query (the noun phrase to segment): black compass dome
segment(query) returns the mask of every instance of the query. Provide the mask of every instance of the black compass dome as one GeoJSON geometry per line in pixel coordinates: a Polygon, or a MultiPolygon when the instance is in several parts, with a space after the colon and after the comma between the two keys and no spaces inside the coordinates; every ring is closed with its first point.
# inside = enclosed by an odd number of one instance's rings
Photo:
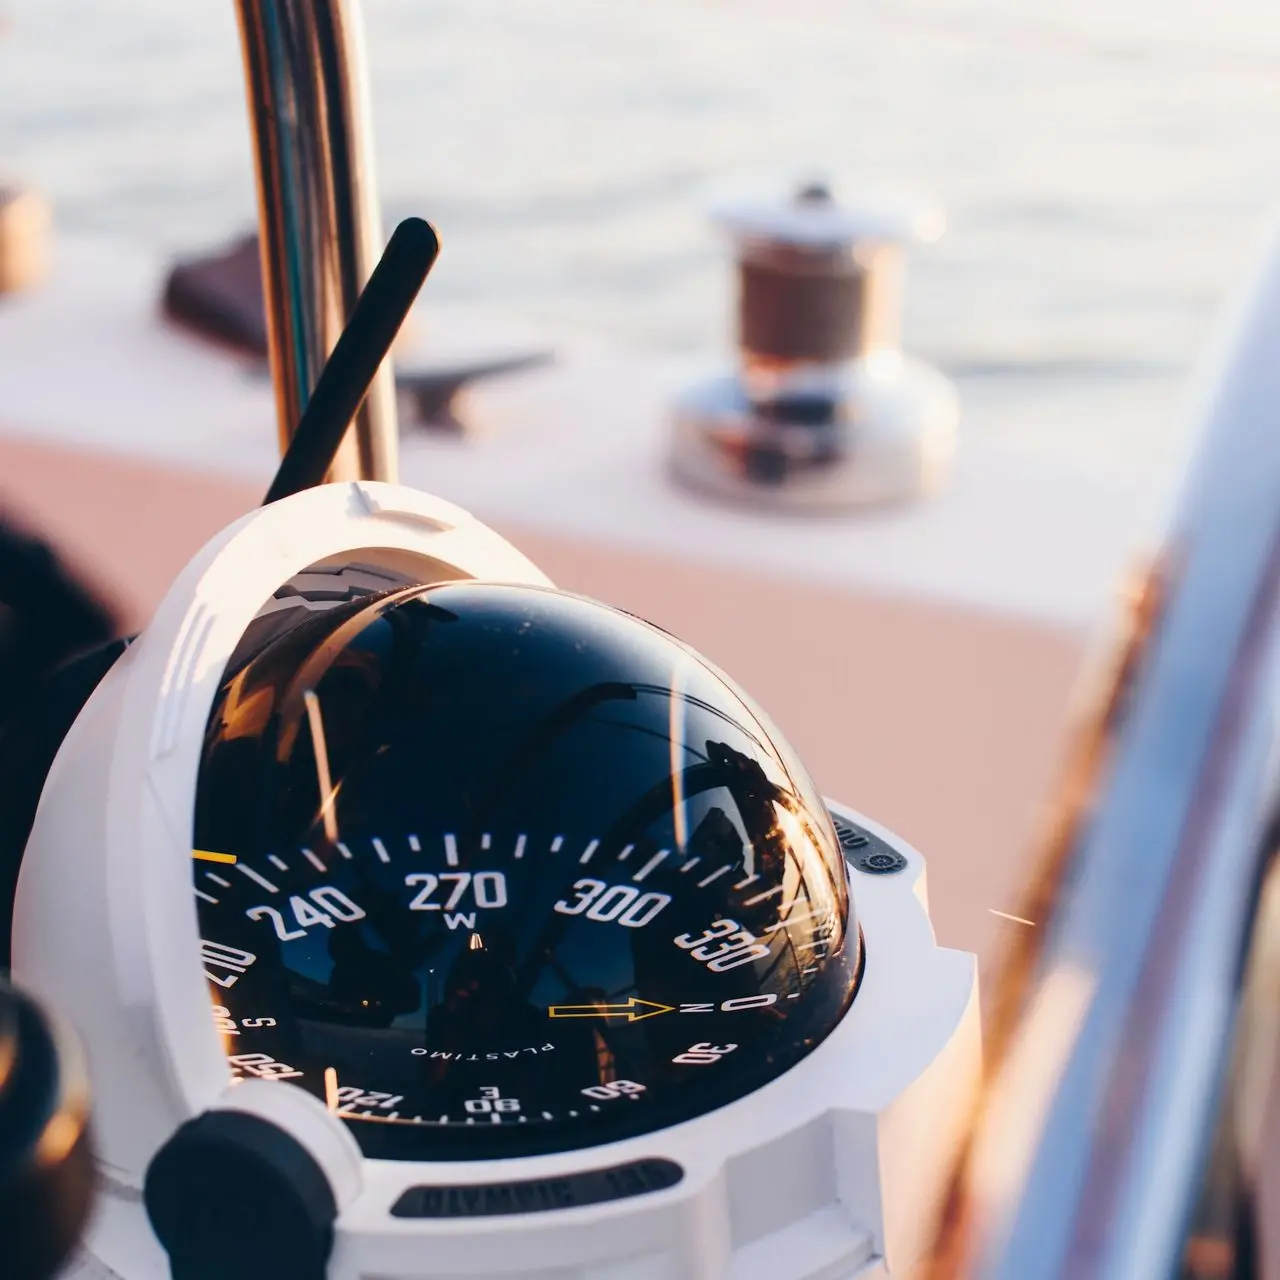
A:
{"type": "Polygon", "coordinates": [[[838,848],[829,817],[805,769],[762,711],[726,676],[668,633],[632,615],[588,599],[545,588],[469,582],[383,592],[312,614],[231,667],[212,714],[197,807],[197,831],[209,844],[248,851],[324,837],[325,824],[397,835],[416,833],[425,821],[468,846],[502,830],[571,843],[580,835],[695,850],[710,846],[741,857],[744,836],[757,841],[776,823],[775,801],[794,813],[821,855],[838,866],[838,848]],[[313,720],[321,729],[334,798],[327,814],[318,791],[313,720]]]}
{"type": "MultiPolygon", "coordinates": [[[[760,1012],[730,1070],[694,1073],[672,1105],[629,1109],[629,1125],[649,1127],[726,1100],[790,1065],[833,1027],[852,997],[861,958],[843,861],[831,819],[804,768],[765,715],[729,678],[673,636],[623,611],[551,588],[471,582],[282,594],[250,630],[228,669],[210,716],[195,805],[196,882],[203,936],[224,954],[254,956],[231,994],[210,990],[224,1017],[269,1013],[268,1059],[293,1065],[317,1093],[324,1067],[392,1097],[441,1096],[464,1086],[451,1054],[499,1064],[531,1094],[540,1070],[581,1071],[584,1089],[647,1078],[647,1103],[677,1083],[702,1012],[760,1012]],[[370,1054],[384,1060],[376,1086],[366,1079],[370,1054]]],[[[445,1123],[411,1141],[355,1126],[367,1150],[396,1156],[399,1146],[456,1155],[445,1123]]],[[[568,1114],[546,1105],[550,1131],[568,1114]]]]}

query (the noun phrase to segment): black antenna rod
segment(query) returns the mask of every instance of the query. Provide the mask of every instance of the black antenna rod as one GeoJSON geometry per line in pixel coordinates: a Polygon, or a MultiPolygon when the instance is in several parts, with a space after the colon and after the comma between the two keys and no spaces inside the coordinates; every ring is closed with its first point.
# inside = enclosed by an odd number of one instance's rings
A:
{"type": "Polygon", "coordinates": [[[360,295],[347,324],[335,343],[264,499],[265,505],[323,482],[349,426],[439,253],[439,241],[433,228],[424,219],[407,218],[398,225],[360,295]]]}

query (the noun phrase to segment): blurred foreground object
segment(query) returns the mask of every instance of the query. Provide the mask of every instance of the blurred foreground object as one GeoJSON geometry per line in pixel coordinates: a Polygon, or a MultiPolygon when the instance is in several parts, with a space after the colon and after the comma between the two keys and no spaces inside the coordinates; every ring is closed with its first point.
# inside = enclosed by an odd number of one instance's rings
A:
{"type": "Polygon", "coordinates": [[[116,627],[109,608],[92,589],[70,572],[46,543],[0,520],[0,727],[20,706],[22,700],[30,690],[63,661],[111,638],[116,627]]]}
{"type": "Polygon", "coordinates": [[[48,545],[0,520],[0,916],[5,922],[0,931],[0,972],[10,964],[8,916],[15,893],[20,857],[34,817],[39,788],[31,779],[44,777],[75,712],[59,725],[48,711],[50,701],[70,696],[71,704],[79,707],[81,680],[98,678],[95,660],[71,664],[69,660],[94,650],[104,655],[116,630],[115,618],[93,590],[68,571],[48,545]]]}
{"type": "Polygon", "coordinates": [[[788,200],[735,201],[716,208],[714,217],[736,242],[738,278],[738,371],[690,389],[676,404],[672,464],[676,477],[698,489],[765,508],[829,511],[906,500],[930,492],[945,479],[954,450],[958,407],[953,387],[938,371],[904,355],[900,347],[900,308],[904,244],[938,238],[945,224],[940,213],[900,205],[841,206],[826,185],[801,185],[788,200]]]}
{"type": "Polygon", "coordinates": [[[1031,1280],[1161,1280],[1165,1277],[1252,1277],[1256,1271],[1256,1181],[1263,1110],[1276,1061],[1277,897],[1272,880],[1276,806],[1276,677],[1280,643],[1280,361],[1280,242],[1277,235],[1208,387],[1202,435],[1159,559],[1138,588],[1114,664],[1100,675],[1035,875],[1016,913],[1036,926],[1019,931],[993,996],[987,1084],[965,1163],[952,1191],[931,1276],[1031,1280]]]}
{"type": "Polygon", "coordinates": [[[0,187],[0,295],[34,287],[42,281],[47,273],[52,220],[50,206],[44,198],[32,190],[0,187]]]}
{"type": "Polygon", "coordinates": [[[28,998],[0,981],[0,1273],[8,1280],[46,1280],[54,1276],[74,1251],[89,1213],[93,1191],[93,1159],[89,1131],[89,1097],[87,1079],[79,1049],[66,1029],[49,1018],[28,998]]]}

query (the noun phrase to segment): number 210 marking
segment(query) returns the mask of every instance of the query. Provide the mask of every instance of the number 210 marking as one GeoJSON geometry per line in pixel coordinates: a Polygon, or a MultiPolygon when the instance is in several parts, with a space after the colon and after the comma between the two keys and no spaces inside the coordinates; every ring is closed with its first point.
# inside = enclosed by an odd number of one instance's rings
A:
{"type": "Polygon", "coordinates": [[[201,939],[201,957],[205,967],[205,975],[209,982],[226,989],[233,987],[241,976],[256,962],[257,956],[253,953],[234,947],[203,939],[201,939]],[[221,969],[227,972],[220,975],[210,970],[221,969]]]}

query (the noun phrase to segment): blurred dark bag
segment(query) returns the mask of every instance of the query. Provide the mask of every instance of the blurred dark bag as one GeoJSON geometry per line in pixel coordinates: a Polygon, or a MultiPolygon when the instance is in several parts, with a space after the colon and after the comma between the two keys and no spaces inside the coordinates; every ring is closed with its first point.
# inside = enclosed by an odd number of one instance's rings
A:
{"type": "Polygon", "coordinates": [[[162,299],[162,309],[170,319],[205,338],[228,346],[243,354],[265,359],[268,351],[265,306],[257,234],[250,234],[238,240],[222,252],[181,261],[172,267],[167,278],[162,299]]]}
{"type": "Polygon", "coordinates": [[[0,970],[9,965],[10,919],[19,866],[45,779],[62,739],[98,680],[123,649],[112,612],[95,591],[65,568],[48,545],[0,520],[0,970]]]}

